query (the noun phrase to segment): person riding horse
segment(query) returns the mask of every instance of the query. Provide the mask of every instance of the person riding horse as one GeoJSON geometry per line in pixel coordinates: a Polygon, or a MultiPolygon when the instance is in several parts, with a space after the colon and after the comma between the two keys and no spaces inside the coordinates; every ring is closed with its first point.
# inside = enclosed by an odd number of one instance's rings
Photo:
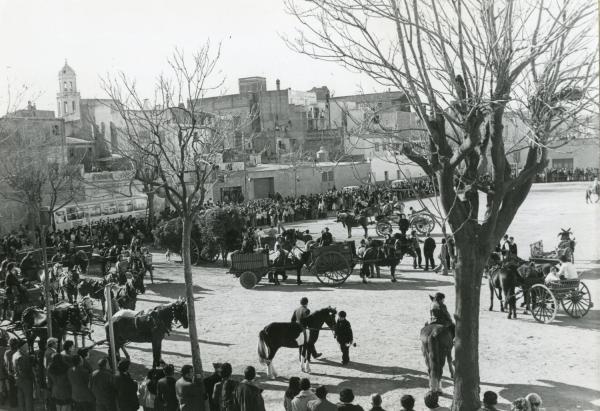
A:
{"type": "MultiPolygon", "coordinates": [[[[306,333],[307,331],[306,319],[310,314],[310,309],[307,308],[308,302],[308,297],[302,297],[300,301],[300,306],[294,312],[291,319],[291,322],[300,324],[303,329],[304,338],[307,342],[309,338],[306,333]]],[[[318,353],[314,344],[310,348],[312,357],[316,359],[320,357],[323,353],[318,353]]],[[[309,329],[309,333],[311,332],[309,329]]]]}
{"type": "Polygon", "coordinates": [[[444,294],[438,291],[434,296],[430,296],[432,303],[430,310],[430,315],[431,319],[429,324],[439,324],[449,328],[449,329],[453,339],[455,335],[455,325],[449,312],[444,302],[445,298],[444,294]]]}

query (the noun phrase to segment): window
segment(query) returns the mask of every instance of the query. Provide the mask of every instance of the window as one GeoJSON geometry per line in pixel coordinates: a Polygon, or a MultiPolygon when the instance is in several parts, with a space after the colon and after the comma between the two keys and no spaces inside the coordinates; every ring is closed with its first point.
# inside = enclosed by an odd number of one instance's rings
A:
{"type": "Polygon", "coordinates": [[[75,107],[75,101],[72,101],[72,111],[74,114],[76,110],[75,107]]]}
{"type": "Polygon", "coordinates": [[[67,91],[67,83],[65,80],[63,83],[63,90],[66,91],[67,91]]]}
{"type": "Polygon", "coordinates": [[[69,87],[72,92],[73,89],[73,83],[71,80],[69,83],[69,87]]]}
{"type": "Polygon", "coordinates": [[[573,158],[567,158],[565,159],[552,159],[552,167],[555,168],[560,168],[573,169],[573,158]]]}
{"type": "Polygon", "coordinates": [[[326,182],[328,181],[328,177],[327,172],[323,172],[321,173],[322,175],[322,182],[326,182]]]}
{"type": "Polygon", "coordinates": [[[389,179],[389,175],[388,171],[384,171],[384,177],[385,181],[388,181],[389,179]]]}
{"type": "Polygon", "coordinates": [[[63,114],[64,115],[68,114],[68,102],[65,101],[64,103],[64,107],[63,114]]]}
{"type": "Polygon", "coordinates": [[[380,147],[379,143],[375,143],[375,152],[378,152],[379,150],[379,145],[380,147]]]}
{"type": "Polygon", "coordinates": [[[333,171],[329,171],[328,174],[328,180],[330,181],[334,181],[334,173],[333,171]]]}

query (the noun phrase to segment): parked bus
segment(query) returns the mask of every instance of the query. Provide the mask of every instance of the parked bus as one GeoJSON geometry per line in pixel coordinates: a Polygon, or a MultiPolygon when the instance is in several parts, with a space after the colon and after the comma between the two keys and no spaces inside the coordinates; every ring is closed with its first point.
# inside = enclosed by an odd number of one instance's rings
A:
{"type": "Polygon", "coordinates": [[[54,220],[56,229],[61,230],[86,225],[100,220],[117,219],[130,216],[139,217],[143,217],[146,215],[147,203],[147,197],[141,196],[129,198],[100,200],[74,204],[70,204],[54,212],[54,220]]]}

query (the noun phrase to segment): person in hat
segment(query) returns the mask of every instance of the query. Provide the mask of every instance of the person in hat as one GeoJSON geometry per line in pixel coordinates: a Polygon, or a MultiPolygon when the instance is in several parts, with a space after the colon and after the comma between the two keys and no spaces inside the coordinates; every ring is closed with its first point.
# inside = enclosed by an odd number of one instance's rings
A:
{"type": "Polygon", "coordinates": [[[455,331],[455,327],[454,323],[445,303],[445,296],[442,292],[437,292],[434,296],[429,295],[432,302],[430,310],[430,318],[431,316],[430,324],[439,324],[450,328],[451,333],[454,339],[455,331]]]}
{"type": "Polygon", "coordinates": [[[130,362],[128,359],[121,359],[117,367],[117,373],[114,379],[117,393],[117,402],[119,411],[137,411],[139,407],[139,403],[137,395],[137,391],[138,387],[136,381],[134,381],[129,372],[130,362]]]}
{"type": "Polygon", "coordinates": [[[205,397],[201,395],[201,375],[194,376],[194,369],[192,365],[188,364],[181,367],[181,378],[176,383],[175,387],[180,406],[178,411],[194,411],[200,409],[205,397]]]}
{"type": "Polygon", "coordinates": [[[350,362],[349,353],[349,349],[353,342],[353,334],[351,326],[349,322],[346,318],[346,312],[341,310],[338,314],[338,319],[336,323],[334,334],[337,341],[340,346],[340,349],[342,353],[342,365],[346,365],[350,362]]]}
{"type": "Polygon", "coordinates": [[[317,399],[315,400],[309,401],[308,406],[309,411],[336,411],[337,409],[336,405],[327,400],[327,396],[328,392],[325,386],[321,384],[315,391],[317,399]]]}
{"type": "Polygon", "coordinates": [[[429,391],[425,396],[424,398],[424,402],[428,410],[443,411],[450,411],[449,408],[445,407],[441,407],[438,402],[439,400],[439,396],[438,392],[433,391],[429,391]]]}
{"type": "Polygon", "coordinates": [[[33,401],[34,403],[34,378],[33,369],[34,363],[29,354],[27,344],[25,340],[20,340],[17,346],[19,350],[13,355],[12,359],[19,410],[28,411],[34,411],[33,401]]]}
{"type": "Polygon", "coordinates": [[[496,411],[497,399],[498,397],[496,393],[492,391],[486,391],[483,396],[483,403],[481,408],[480,411],[496,411]]]}
{"type": "Polygon", "coordinates": [[[116,410],[116,388],[113,374],[107,368],[109,358],[105,357],[99,360],[97,364],[99,368],[93,372],[90,378],[90,383],[89,387],[95,399],[97,410],[114,411],[116,410]]]}
{"type": "Polygon", "coordinates": [[[324,231],[322,232],[321,241],[321,245],[323,246],[327,246],[332,244],[333,242],[333,237],[331,233],[330,232],[328,227],[325,227],[324,231]]]}
{"type": "Polygon", "coordinates": [[[352,390],[348,388],[345,388],[340,391],[339,397],[340,401],[337,405],[338,411],[365,411],[361,406],[352,403],[354,399],[354,395],[352,390]]]}

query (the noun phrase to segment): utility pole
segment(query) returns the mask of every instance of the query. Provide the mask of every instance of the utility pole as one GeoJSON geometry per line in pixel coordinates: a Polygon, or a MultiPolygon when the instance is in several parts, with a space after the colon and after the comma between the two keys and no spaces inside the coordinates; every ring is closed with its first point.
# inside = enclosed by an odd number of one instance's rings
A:
{"type": "Polygon", "coordinates": [[[44,272],[44,296],[46,308],[48,337],[52,337],[52,305],[50,291],[50,282],[48,270],[46,243],[46,233],[47,229],[50,224],[50,210],[46,207],[41,207],[39,214],[39,219],[41,227],[41,242],[44,272]]]}

